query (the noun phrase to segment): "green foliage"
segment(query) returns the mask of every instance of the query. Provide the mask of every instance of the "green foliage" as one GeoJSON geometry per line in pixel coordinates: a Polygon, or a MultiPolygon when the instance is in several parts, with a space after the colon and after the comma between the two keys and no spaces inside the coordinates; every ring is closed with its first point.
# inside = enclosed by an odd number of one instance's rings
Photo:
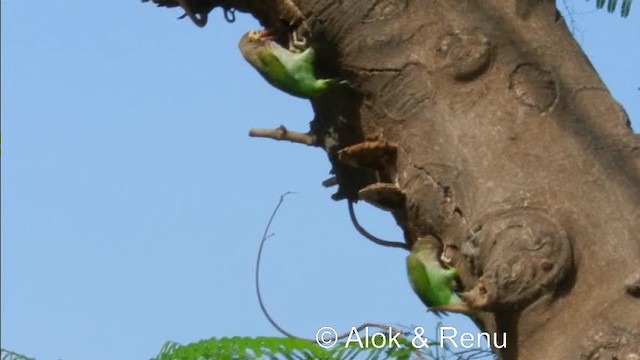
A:
{"type": "Polygon", "coordinates": [[[314,343],[302,339],[262,337],[253,338],[241,337],[233,337],[231,338],[213,338],[189,344],[183,346],[173,342],[166,342],[159,354],[154,360],[180,360],[253,359],[321,360],[350,359],[364,355],[363,359],[373,360],[378,359],[388,359],[409,360],[412,353],[417,352],[413,348],[405,346],[398,348],[388,348],[376,349],[372,347],[368,349],[362,349],[353,344],[345,348],[343,343],[339,344],[330,350],[326,350],[314,343]]]}
{"type": "Polygon", "coordinates": [[[0,359],[3,360],[35,360],[35,359],[4,349],[0,349],[0,359]]]}
{"type": "MultiPolygon", "coordinates": [[[[312,342],[303,339],[264,337],[253,338],[241,337],[233,337],[231,338],[213,338],[185,345],[169,342],[165,343],[157,357],[151,360],[216,360],[220,359],[231,360],[272,359],[301,360],[331,360],[354,359],[379,360],[386,359],[408,360],[413,359],[436,360],[456,359],[465,360],[496,359],[489,349],[474,349],[459,351],[454,351],[448,347],[439,347],[439,344],[433,341],[429,342],[429,348],[419,349],[413,348],[410,341],[403,339],[397,339],[401,346],[385,347],[377,349],[372,346],[365,348],[360,348],[357,343],[352,343],[345,348],[345,342],[341,342],[329,350],[324,349],[312,342]]],[[[364,335],[361,341],[365,341],[364,335]]]]}
{"type": "MultiPolygon", "coordinates": [[[[618,0],[597,0],[596,5],[598,9],[604,8],[606,4],[608,12],[613,13],[617,9],[618,0]]],[[[631,6],[632,0],[622,0],[621,11],[621,16],[626,17],[629,15],[631,6]]]]}

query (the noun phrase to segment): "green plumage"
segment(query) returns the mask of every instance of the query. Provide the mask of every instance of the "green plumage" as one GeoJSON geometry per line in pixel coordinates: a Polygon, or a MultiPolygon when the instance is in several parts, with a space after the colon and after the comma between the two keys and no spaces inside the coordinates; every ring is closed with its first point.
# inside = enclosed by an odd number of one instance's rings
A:
{"type": "Polygon", "coordinates": [[[438,240],[430,235],[426,237],[418,239],[414,245],[406,261],[409,281],[414,291],[427,307],[438,307],[444,310],[448,307],[457,307],[464,306],[464,303],[453,290],[453,281],[457,274],[455,269],[445,269],[441,264],[439,260],[439,255],[440,245],[438,240]]]}
{"type": "Polygon", "coordinates": [[[322,95],[335,86],[346,83],[337,79],[317,79],[314,72],[315,51],[310,47],[300,53],[296,53],[283,48],[267,38],[260,32],[251,31],[243,36],[240,41],[239,46],[241,52],[246,61],[250,63],[271,85],[293,96],[308,99],[317,97],[322,95]]]}

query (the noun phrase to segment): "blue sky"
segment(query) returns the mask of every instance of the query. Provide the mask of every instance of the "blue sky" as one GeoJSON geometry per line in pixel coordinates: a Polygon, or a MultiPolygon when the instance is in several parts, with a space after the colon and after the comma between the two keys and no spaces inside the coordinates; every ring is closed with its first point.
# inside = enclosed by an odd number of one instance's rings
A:
{"type": "MultiPolygon", "coordinates": [[[[175,20],[181,13],[131,1],[2,1],[2,320],[1,347],[41,359],[147,359],[155,355],[166,339],[184,343],[215,336],[278,336],[261,314],[254,291],[253,274],[255,257],[263,228],[280,194],[290,190],[299,193],[288,198],[274,224],[275,237],[267,243],[262,272],[264,298],[273,316],[290,332],[312,338],[319,327],[332,326],[342,331],[365,322],[435,326],[435,318],[427,314],[406,281],[403,250],[381,248],[360,237],[349,222],[346,203],[331,201],[332,190],[319,185],[329,176],[330,164],[320,149],[247,137],[248,128],[285,126],[303,132],[313,116],[308,102],[274,91],[241,57],[236,44],[243,33],[259,25],[248,15],[239,13],[236,23],[226,24],[219,9],[211,13],[209,26],[201,30],[186,20],[175,20]]],[[[616,99],[624,105],[637,130],[640,126],[640,48],[632,45],[640,32],[640,4],[635,4],[628,19],[593,10],[594,2],[568,3],[574,12],[575,34],[616,99]]],[[[400,240],[403,236],[389,215],[361,204],[356,207],[364,226],[384,239],[400,240]]],[[[468,327],[470,321],[453,315],[445,319],[445,325],[468,327]]]]}

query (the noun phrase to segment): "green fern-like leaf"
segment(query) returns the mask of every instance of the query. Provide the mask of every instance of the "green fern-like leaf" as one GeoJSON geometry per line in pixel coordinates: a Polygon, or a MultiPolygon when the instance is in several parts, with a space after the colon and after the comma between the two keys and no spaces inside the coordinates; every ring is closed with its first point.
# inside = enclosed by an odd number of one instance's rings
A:
{"type": "MultiPolygon", "coordinates": [[[[615,12],[617,8],[618,0],[596,0],[596,7],[599,9],[603,8],[607,5],[607,11],[611,13],[615,12]]],[[[626,18],[629,14],[631,8],[632,0],[622,0],[621,11],[621,16],[626,18]]]]}
{"type": "Polygon", "coordinates": [[[301,339],[260,337],[256,338],[234,337],[230,338],[213,338],[185,345],[169,342],[165,343],[157,357],[151,360],[210,360],[227,359],[231,360],[260,359],[321,360],[335,360],[352,359],[356,357],[369,360],[384,359],[409,360],[412,354],[418,352],[408,343],[402,343],[402,347],[386,347],[379,349],[371,348],[361,348],[355,344],[345,347],[343,343],[339,343],[333,348],[329,350],[324,349],[313,343],[301,339]]]}
{"type": "Polygon", "coordinates": [[[621,15],[622,17],[626,17],[629,15],[631,6],[632,0],[624,0],[622,4],[621,11],[621,15]]]}
{"type": "MultiPolygon", "coordinates": [[[[165,343],[157,357],[151,360],[249,360],[253,359],[296,360],[343,360],[354,359],[379,360],[387,359],[396,360],[405,360],[416,359],[415,355],[419,353],[422,359],[438,360],[451,359],[470,360],[494,358],[489,350],[479,349],[456,351],[446,348],[438,348],[438,343],[430,342],[430,348],[415,349],[407,339],[397,339],[401,346],[385,347],[377,349],[372,346],[368,348],[361,348],[354,342],[345,347],[345,342],[339,343],[330,350],[324,349],[313,343],[305,340],[290,338],[259,337],[255,338],[238,337],[230,338],[213,338],[185,345],[169,342],[165,343]]],[[[369,344],[373,344],[373,337],[369,337],[369,344]]],[[[365,336],[361,340],[365,342],[365,336]]]]}
{"type": "Polygon", "coordinates": [[[35,360],[35,359],[4,349],[0,349],[0,359],[3,360],[35,360]]]}
{"type": "Polygon", "coordinates": [[[184,346],[171,342],[166,343],[162,349],[156,360],[190,360],[223,359],[253,359],[274,358],[274,354],[289,355],[296,352],[304,356],[312,355],[316,349],[310,349],[307,342],[301,341],[299,345],[294,343],[299,340],[284,338],[286,339],[278,339],[261,337],[257,338],[251,338],[234,337],[230,338],[214,338],[193,343],[184,346]]]}

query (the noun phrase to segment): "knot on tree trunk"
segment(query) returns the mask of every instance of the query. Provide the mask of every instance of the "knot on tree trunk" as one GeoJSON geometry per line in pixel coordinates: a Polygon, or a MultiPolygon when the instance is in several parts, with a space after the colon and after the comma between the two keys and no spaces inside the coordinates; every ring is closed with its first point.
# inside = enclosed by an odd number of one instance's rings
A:
{"type": "Polygon", "coordinates": [[[443,68],[452,76],[458,80],[467,81],[475,78],[485,72],[491,63],[492,57],[492,44],[487,36],[484,35],[480,29],[475,28],[462,31],[456,31],[445,34],[440,40],[438,48],[436,49],[437,59],[443,63],[443,68]]]}
{"type": "Polygon", "coordinates": [[[561,226],[543,210],[526,208],[510,210],[489,216],[474,227],[474,233],[462,245],[462,253],[470,263],[471,270],[478,279],[474,287],[469,291],[461,294],[471,307],[489,310],[508,309],[521,309],[540,297],[556,293],[561,283],[573,269],[572,249],[568,236],[561,226]]]}

